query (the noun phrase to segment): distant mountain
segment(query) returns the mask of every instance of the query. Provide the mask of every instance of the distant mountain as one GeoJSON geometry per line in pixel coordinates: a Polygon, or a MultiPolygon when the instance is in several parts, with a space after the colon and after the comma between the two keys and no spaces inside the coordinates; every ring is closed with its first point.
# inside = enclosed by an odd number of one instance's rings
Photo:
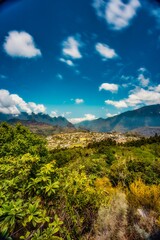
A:
{"type": "Polygon", "coordinates": [[[0,122],[5,121],[11,121],[9,122],[15,121],[13,122],[21,120],[24,121],[33,121],[43,123],[49,124],[53,126],[67,127],[74,127],[74,125],[69,122],[66,118],[60,116],[58,117],[51,117],[47,114],[37,113],[39,114],[31,113],[33,114],[28,114],[25,112],[23,112],[19,115],[6,114],[0,113],[0,122]]]}
{"type": "Polygon", "coordinates": [[[69,122],[66,118],[62,117],[51,117],[47,114],[37,113],[39,114],[33,114],[35,113],[30,114],[30,115],[24,112],[23,112],[19,115],[6,114],[0,113],[0,122],[1,122],[5,121],[11,124],[16,124],[14,123],[20,122],[24,125],[29,127],[33,132],[42,134],[43,135],[47,135],[55,133],[75,131],[75,128],[73,124],[69,122]]]}
{"type": "Polygon", "coordinates": [[[116,131],[121,132],[126,132],[131,130],[134,129],[142,127],[160,127],[160,104],[156,104],[158,105],[153,105],[147,106],[134,110],[125,112],[121,114],[106,119],[100,118],[95,120],[89,121],[85,121],[78,124],[75,126],[85,128],[91,131],[104,132],[116,131]]]}
{"type": "Polygon", "coordinates": [[[156,134],[160,135],[160,127],[139,127],[141,128],[137,128],[130,131],[127,133],[137,134],[135,135],[139,134],[138,135],[146,137],[155,136],[155,134],[156,134]]]}

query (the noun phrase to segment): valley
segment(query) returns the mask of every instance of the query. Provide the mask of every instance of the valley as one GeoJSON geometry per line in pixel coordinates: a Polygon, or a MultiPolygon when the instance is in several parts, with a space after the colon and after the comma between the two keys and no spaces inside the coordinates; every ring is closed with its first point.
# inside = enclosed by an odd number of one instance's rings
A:
{"type": "Polygon", "coordinates": [[[117,143],[124,143],[128,141],[138,140],[140,138],[139,137],[132,134],[129,135],[116,132],[107,133],[89,132],[73,132],[71,133],[64,133],[54,134],[46,138],[47,140],[47,145],[49,149],[64,148],[83,147],[85,147],[90,143],[105,141],[106,140],[111,139],[117,143]]]}
{"type": "MultiPolygon", "coordinates": [[[[0,122],[7,122],[12,125],[14,125],[17,123],[21,123],[29,128],[33,132],[44,136],[48,136],[54,134],[67,133],[86,132],[84,133],[92,132],[102,133],[100,135],[96,134],[83,135],[85,139],[87,135],[87,143],[89,138],[104,139],[108,136],[108,132],[117,132],[124,133],[132,131],[134,133],[139,134],[143,136],[153,136],[156,132],[159,133],[160,121],[160,103],[155,105],[150,105],[139,108],[135,110],[129,111],[124,112],[115,116],[106,118],[107,119],[99,118],[93,120],[87,121],[83,121],[77,124],[74,124],[64,117],[60,116],[56,117],[51,117],[50,115],[42,113],[35,114],[35,113],[28,114],[22,111],[19,115],[0,113],[0,122]]],[[[70,139],[69,135],[65,135],[66,139],[70,139]]],[[[115,138],[113,133],[111,137],[115,138]]],[[[63,138],[61,135],[58,137],[63,138]]],[[[74,142],[78,144],[78,142],[74,142]]],[[[73,136],[74,139],[74,133],[73,136]]]]}
{"type": "Polygon", "coordinates": [[[49,0],[45,1],[31,0],[0,0],[0,240],[160,240],[160,65],[160,0],[67,0],[49,0]]]}
{"type": "Polygon", "coordinates": [[[105,133],[85,132],[67,133],[55,134],[48,138],[48,145],[45,138],[32,132],[26,127],[19,123],[13,126],[7,123],[1,123],[0,128],[0,205],[0,239],[17,240],[21,239],[30,240],[48,240],[52,239],[59,240],[84,240],[113,239],[124,240],[146,239],[145,236],[152,240],[159,239],[160,233],[159,217],[160,211],[160,136],[138,139],[133,136],[116,133],[105,133]]]}

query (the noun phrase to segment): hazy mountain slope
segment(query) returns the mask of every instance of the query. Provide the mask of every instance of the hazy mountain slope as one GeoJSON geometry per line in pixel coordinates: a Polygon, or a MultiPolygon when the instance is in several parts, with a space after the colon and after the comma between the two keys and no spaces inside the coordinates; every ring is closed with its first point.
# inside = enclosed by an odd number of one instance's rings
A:
{"type": "Polygon", "coordinates": [[[73,124],[70,123],[66,118],[62,117],[55,117],[53,118],[46,114],[35,114],[33,113],[30,115],[24,112],[20,113],[22,114],[16,116],[11,114],[6,114],[0,113],[0,122],[6,121],[7,122],[10,124],[17,124],[15,123],[20,122],[24,125],[28,127],[29,127],[30,130],[35,133],[47,136],[55,133],[66,132],[72,132],[76,131],[76,129],[73,124]]]}
{"type": "Polygon", "coordinates": [[[130,131],[129,132],[129,133],[133,133],[134,135],[134,133],[139,135],[147,137],[154,136],[156,135],[154,134],[156,134],[160,135],[160,127],[142,127],[134,129],[130,131]]]}
{"type": "Polygon", "coordinates": [[[5,121],[10,121],[10,124],[13,120],[13,122],[17,120],[18,121],[27,121],[43,123],[52,125],[52,126],[69,127],[73,127],[74,129],[74,125],[69,122],[66,118],[62,117],[51,117],[47,114],[41,114],[43,113],[35,114],[34,113],[30,114],[30,115],[24,112],[23,111],[20,115],[14,116],[16,115],[6,114],[0,113],[0,122],[5,121]]]}
{"type": "Polygon", "coordinates": [[[76,125],[79,127],[83,127],[88,129],[92,131],[104,132],[113,131],[118,131],[123,132],[131,130],[137,128],[141,127],[154,126],[152,127],[160,126],[160,104],[156,105],[152,105],[143,107],[135,110],[129,111],[123,113],[110,118],[104,119],[100,118],[92,121],[85,121],[78,124],[76,125]]]}

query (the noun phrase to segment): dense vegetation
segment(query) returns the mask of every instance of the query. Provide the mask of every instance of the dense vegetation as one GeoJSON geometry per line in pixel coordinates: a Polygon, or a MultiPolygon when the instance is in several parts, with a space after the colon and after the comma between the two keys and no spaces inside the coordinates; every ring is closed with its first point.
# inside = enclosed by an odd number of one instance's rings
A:
{"type": "Polygon", "coordinates": [[[61,149],[47,151],[45,140],[38,136],[32,133],[26,128],[19,124],[14,127],[4,123],[0,125],[0,226],[1,238],[9,239],[44,240],[58,240],[62,239],[71,240],[85,240],[89,239],[106,240],[160,239],[159,233],[160,229],[160,137],[156,136],[151,139],[133,142],[123,145],[117,145],[114,141],[110,140],[91,144],[85,148],[61,149]]]}

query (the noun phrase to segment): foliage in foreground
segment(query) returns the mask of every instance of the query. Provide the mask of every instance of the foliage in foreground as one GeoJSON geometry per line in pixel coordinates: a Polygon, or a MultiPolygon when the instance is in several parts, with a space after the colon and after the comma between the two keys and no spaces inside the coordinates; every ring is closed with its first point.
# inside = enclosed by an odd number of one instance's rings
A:
{"type": "Polygon", "coordinates": [[[111,140],[96,144],[90,144],[87,148],[59,149],[49,152],[45,146],[46,142],[38,136],[32,133],[26,128],[18,124],[14,128],[5,123],[0,125],[0,229],[1,235],[7,239],[46,240],[78,239],[85,240],[89,239],[93,240],[118,239],[122,240],[143,239],[158,239],[160,228],[160,139],[158,136],[151,142],[145,141],[142,145],[136,142],[129,145],[118,146],[111,140]]]}

